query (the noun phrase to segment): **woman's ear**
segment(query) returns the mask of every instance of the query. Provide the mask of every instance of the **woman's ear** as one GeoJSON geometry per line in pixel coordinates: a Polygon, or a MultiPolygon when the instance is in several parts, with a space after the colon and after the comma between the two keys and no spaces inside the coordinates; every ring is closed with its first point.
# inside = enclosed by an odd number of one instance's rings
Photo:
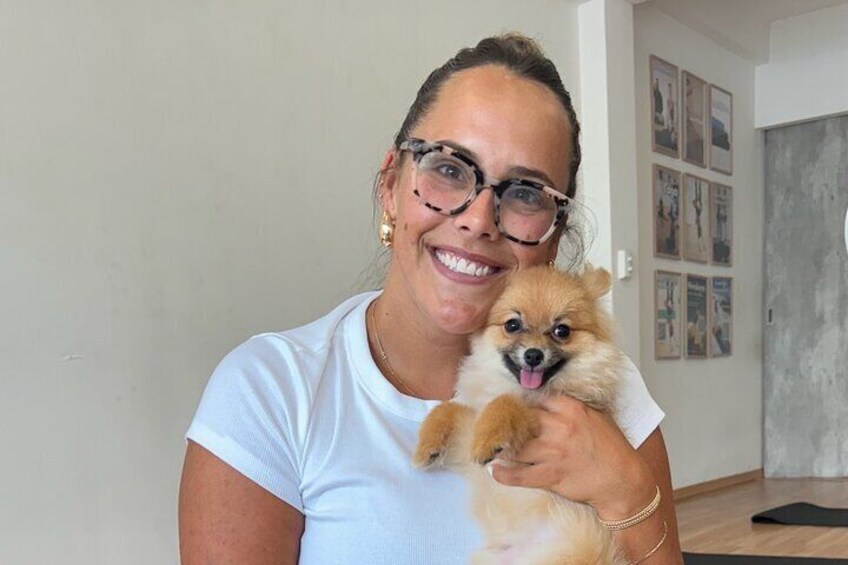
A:
{"type": "Polygon", "coordinates": [[[395,192],[398,181],[399,171],[399,155],[393,147],[385,155],[381,164],[379,176],[378,191],[378,196],[382,210],[387,213],[393,219],[396,217],[395,192]]]}

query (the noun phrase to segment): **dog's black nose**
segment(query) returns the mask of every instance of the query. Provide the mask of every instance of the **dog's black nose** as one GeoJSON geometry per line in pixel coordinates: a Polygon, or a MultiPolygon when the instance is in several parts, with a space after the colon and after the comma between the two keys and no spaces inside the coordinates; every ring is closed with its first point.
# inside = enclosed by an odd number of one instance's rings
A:
{"type": "Polygon", "coordinates": [[[532,348],[526,350],[524,354],[524,360],[527,365],[532,368],[538,365],[544,360],[544,353],[540,349],[532,348]]]}

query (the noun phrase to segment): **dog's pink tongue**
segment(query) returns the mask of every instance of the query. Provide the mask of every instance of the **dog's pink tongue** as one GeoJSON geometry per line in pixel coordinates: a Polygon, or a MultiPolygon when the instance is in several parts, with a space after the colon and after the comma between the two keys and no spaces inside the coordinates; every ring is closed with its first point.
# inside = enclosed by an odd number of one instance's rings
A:
{"type": "Polygon", "coordinates": [[[523,388],[530,389],[536,389],[540,387],[542,383],[543,371],[540,369],[533,370],[524,368],[520,372],[520,384],[523,388]]]}

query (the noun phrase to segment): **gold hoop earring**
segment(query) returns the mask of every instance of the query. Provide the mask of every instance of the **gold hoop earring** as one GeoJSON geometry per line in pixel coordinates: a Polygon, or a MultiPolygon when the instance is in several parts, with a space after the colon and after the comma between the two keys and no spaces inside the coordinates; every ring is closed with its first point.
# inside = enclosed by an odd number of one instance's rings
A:
{"type": "Polygon", "coordinates": [[[380,242],[382,246],[388,248],[392,247],[394,230],[395,225],[388,213],[384,211],[381,220],[378,232],[380,242]]]}

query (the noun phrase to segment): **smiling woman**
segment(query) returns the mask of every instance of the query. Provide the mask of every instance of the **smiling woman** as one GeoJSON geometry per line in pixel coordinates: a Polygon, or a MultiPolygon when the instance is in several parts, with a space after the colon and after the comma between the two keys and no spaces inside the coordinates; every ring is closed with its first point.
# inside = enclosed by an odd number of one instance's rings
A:
{"type": "MultiPolygon", "coordinates": [[[[420,425],[431,409],[454,394],[458,367],[468,352],[470,336],[484,327],[490,308],[515,273],[556,259],[562,234],[569,233],[570,205],[580,162],[579,127],[571,101],[554,67],[531,39],[511,35],[485,39],[473,48],[464,49],[426,79],[382,165],[376,194],[384,215],[379,240],[392,250],[384,290],[352,297],[322,319],[301,328],[254,337],[228,355],[213,374],[190,429],[180,500],[181,553],[185,563],[214,562],[338,564],[465,563],[481,538],[469,513],[467,485],[452,473],[422,473],[410,465],[420,425]]],[[[639,560],[650,553],[650,563],[680,563],[666,454],[658,425],[663,416],[631,362],[623,376],[623,407],[617,421],[570,398],[554,398],[541,409],[541,434],[516,456],[530,468],[495,469],[494,479],[506,485],[541,488],[591,506],[603,520],[618,521],[637,515],[650,504],[660,504],[655,516],[614,534],[630,560],[639,560]]]]}

